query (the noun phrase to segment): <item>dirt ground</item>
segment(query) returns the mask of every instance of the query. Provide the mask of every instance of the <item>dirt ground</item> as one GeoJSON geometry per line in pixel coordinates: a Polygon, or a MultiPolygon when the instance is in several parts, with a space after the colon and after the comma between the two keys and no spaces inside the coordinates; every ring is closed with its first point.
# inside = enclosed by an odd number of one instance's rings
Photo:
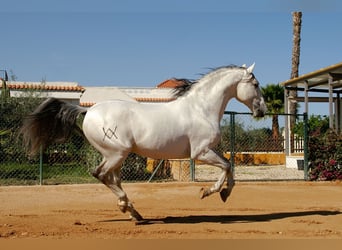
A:
{"type": "Polygon", "coordinates": [[[0,187],[0,239],[22,238],[27,239],[37,238],[42,239],[198,239],[262,239],[315,238],[342,239],[342,182],[237,182],[232,194],[225,204],[221,201],[218,193],[202,200],[198,199],[200,187],[212,185],[207,182],[185,183],[128,183],[123,185],[136,208],[145,219],[144,223],[136,224],[128,219],[128,214],[122,214],[116,206],[116,199],[109,189],[101,184],[96,184],[48,186],[30,186],[0,187]]]}

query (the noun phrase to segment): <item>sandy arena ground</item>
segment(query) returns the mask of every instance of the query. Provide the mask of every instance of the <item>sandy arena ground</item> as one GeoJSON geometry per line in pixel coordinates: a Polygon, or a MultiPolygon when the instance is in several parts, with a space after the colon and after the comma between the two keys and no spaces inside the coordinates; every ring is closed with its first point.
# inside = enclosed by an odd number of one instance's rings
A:
{"type": "Polygon", "coordinates": [[[342,182],[308,182],[300,181],[298,182],[237,182],[232,194],[226,203],[222,202],[217,193],[203,200],[199,200],[199,189],[203,186],[210,186],[209,182],[183,183],[129,183],[123,185],[136,208],[146,220],[143,224],[136,224],[128,219],[128,214],[122,214],[116,206],[116,200],[110,190],[101,184],[79,185],[0,187],[1,208],[0,213],[0,239],[22,238],[27,239],[37,238],[42,239],[194,239],[246,239],[329,238],[342,239],[342,182]]]}

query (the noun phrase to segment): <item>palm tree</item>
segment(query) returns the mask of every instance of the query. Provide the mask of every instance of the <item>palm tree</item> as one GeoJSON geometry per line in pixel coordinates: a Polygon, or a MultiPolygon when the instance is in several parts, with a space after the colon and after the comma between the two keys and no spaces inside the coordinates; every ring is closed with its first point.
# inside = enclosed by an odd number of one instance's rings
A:
{"type": "Polygon", "coordinates": [[[291,77],[291,79],[297,77],[298,77],[299,66],[300,60],[300,48],[301,36],[302,12],[294,12],[292,13],[293,23],[293,38],[292,57],[291,77]]]}
{"type": "Polygon", "coordinates": [[[280,136],[278,117],[278,114],[284,112],[284,88],[279,85],[275,84],[269,84],[261,88],[262,94],[264,98],[268,110],[272,115],[272,138],[274,141],[278,141],[280,136]]]}
{"type": "MultiPolygon", "coordinates": [[[[292,58],[291,75],[291,79],[298,77],[299,66],[300,60],[300,48],[302,19],[302,12],[293,12],[292,14],[293,26],[293,37],[292,58]]],[[[293,115],[290,117],[291,143],[291,152],[294,148],[293,146],[294,140],[294,135],[292,132],[295,126],[295,115],[297,112],[297,102],[292,102],[292,100],[289,104],[289,113],[293,115]]],[[[297,96],[297,91],[295,90],[290,90],[289,93],[289,97],[294,101],[297,96]]]]}

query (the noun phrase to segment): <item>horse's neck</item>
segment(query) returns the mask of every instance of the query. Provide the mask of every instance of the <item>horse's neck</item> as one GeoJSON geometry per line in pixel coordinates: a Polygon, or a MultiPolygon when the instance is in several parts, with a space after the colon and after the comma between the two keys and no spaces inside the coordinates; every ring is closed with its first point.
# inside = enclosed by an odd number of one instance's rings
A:
{"type": "Polygon", "coordinates": [[[201,80],[204,82],[199,82],[193,92],[186,97],[194,103],[197,107],[203,111],[204,115],[211,118],[216,122],[220,122],[224,113],[226,107],[229,101],[236,96],[236,89],[237,83],[241,78],[240,74],[231,74],[229,75],[217,75],[215,79],[209,78],[205,78],[201,80]]]}

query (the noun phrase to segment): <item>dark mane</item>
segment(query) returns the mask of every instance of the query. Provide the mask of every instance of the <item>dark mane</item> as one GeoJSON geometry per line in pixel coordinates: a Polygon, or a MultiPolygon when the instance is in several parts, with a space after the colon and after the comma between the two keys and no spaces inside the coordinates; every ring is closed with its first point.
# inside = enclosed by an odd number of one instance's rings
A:
{"type": "Polygon", "coordinates": [[[205,74],[201,74],[202,77],[201,78],[197,80],[193,80],[181,78],[180,79],[176,78],[173,78],[176,80],[180,82],[182,83],[174,88],[173,93],[175,98],[181,97],[182,96],[189,92],[189,91],[192,87],[195,84],[202,78],[207,75],[221,69],[227,69],[240,68],[244,68],[239,66],[231,64],[231,65],[226,66],[222,66],[214,68],[209,68],[209,72],[205,74]]]}
{"type": "Polygon", "coordinates": [[[197,83],[197,81],[195,80],[186,79],[182,79],[174,78],[179,82],[181,82],[181,84],[175,87],[174,88],[173,93],[175,98],[182,96],[190,90],[193,85],[197,83]]]}
{"type": "Polygon", "coordinates": [[[230,64],[230,65],[215,67],[217,68],[211,68],[209,73],[222,69],[231,69],[238,68],[242,69],[245,67],[234,65],[235,64],[230,64]]]}

